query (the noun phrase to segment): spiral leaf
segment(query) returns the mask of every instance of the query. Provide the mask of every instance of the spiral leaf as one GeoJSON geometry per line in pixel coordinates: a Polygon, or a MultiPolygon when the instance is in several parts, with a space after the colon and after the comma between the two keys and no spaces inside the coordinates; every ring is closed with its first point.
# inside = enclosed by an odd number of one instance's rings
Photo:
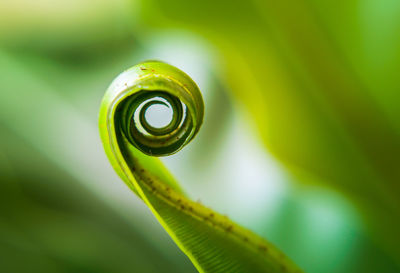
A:
{"type": "Polygon", "coordinates": [[[227,218],[187,198],[174,179],[155,156],[164,156],[177,152],[193,139],[202,124],[204,109],[202,97],[197,85],[183,72],[172,66],[161,62],[152,61],[139,64],[124,72],[115,79],[107,91],[101,104],[99,124],[101,136],[106,153],[115,170],[124,181],[148,206],[172,238],[200,272],[214,273],[277,272],[301,272],[288,258],[271,244],[258,236],[234,223],[227,218]],[[146,116],[146,111],[151,107],[158,104],[170,108],[173,116],[168,124],[159,128],[151,124],[146,116]]]}

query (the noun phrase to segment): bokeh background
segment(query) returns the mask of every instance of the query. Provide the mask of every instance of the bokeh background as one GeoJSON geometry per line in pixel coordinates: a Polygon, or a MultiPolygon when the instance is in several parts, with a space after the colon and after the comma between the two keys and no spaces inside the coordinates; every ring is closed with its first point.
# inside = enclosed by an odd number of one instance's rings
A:
{"type": "Polygon", "coordinates": [[[249,1],[115,0],[82,0],[56,1],[0,0],[0,272],[139,272],[197,272],[189,261],[179,250],[144,205],[119,179],[109,165],[98,137],[97,118],[101,98],[113,78],[126,68],[146,59],[160,59],[183,69],[198,83],[205,99],[206,111],[204,126],[194,141],[180,152],[163,160],[191,197],[222,213],[273,242],[308,273],[372,272],[389,273],[400,272],[400,80],[400,2],[396,0],[300,0],[294,1],[254,0],[249,1]]]}

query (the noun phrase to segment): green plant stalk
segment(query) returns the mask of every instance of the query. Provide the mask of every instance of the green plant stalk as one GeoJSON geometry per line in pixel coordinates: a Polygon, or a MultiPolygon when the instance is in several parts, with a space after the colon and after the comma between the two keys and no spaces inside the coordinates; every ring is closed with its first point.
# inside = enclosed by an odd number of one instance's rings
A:
{"type": "Polygon", "coordinates": [[[177,183],[156,156],[168,155],[178,151],[193,139],[200,127],[203,119],[204,107],[201,94],[197,86],[185,73],[170,65],[161,62],[149,61],[135,66],[124,72],[115,79],[107,91],[101,105],[99,122],[101,138],[107,155],[113,167],[122,179],[146,204],[179,247],[190,259],[199,272],[227,273],[252,272],[302,272],[287,257],[269,242],[234,223],[227,218],[202,205],[187,198],[177,183]],[[148,123],[145,116],[146,109],[155,104],[160,104],[173,108],[173,117],[169,125],[162,128],[155,128],[148,123]]]}

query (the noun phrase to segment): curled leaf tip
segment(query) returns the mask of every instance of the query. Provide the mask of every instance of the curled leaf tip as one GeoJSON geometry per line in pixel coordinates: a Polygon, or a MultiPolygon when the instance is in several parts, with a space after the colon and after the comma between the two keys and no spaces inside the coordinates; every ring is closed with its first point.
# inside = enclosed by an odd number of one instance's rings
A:
{"type": "Polygon", "coordinates": [[[203,121],[204,107],[203,99],[197,86],[190,77],[180,70],[166,63],[155,61],[148,61],[137,65],[121,73],[112,83],[104,96],[101,106],[99,119],[100,133],[105,151],[114,169],[128,186],[143,200],[179,247],[190,259],[199,272],[216,273],[246,273],[250,272],[287,273],[300,272],[296,266],[271,244],[258,236],[234,223],[225,217],[197,202],[190,200],[183,192],[175,180],[156,157],[173,154],[181,149],[195,137],[203,121]],[[148,118],[147,112],[156,105],[168,108],[172,113],[167,123],[157,126],[148,118]]]}
{"type": "Polygon", "coordinates": [[[191,141],[198,131],[203,119],[204,105],[202,97],[198,87],[189,76],[177,68],[169,64],[157,61],[148,61],[137,65],[122,73],[115,79],[108,92],[113,93],[116,88],[120,94],[125,94],[118,109],[121,118],[120,123],[123,133],[127,140],[138,149],[145,154],[153,156],[165,156],[175,153],[191,141]],[[146,114],[150,108],[156,105],[161,105],[167,107],[172,113],[171,118],[167,124],[160,127],[153,124],[148,119],[146,114]]]}

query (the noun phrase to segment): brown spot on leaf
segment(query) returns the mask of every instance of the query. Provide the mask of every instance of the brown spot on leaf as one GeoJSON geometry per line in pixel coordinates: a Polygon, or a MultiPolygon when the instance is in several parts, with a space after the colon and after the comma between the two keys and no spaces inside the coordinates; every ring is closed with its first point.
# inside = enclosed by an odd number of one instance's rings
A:
{"type": "Polygon", "coordinates": [[[260,245],[259,248],[261,251],[266,252],[267,251],[267,247],[264,245],[260,245]]]}

